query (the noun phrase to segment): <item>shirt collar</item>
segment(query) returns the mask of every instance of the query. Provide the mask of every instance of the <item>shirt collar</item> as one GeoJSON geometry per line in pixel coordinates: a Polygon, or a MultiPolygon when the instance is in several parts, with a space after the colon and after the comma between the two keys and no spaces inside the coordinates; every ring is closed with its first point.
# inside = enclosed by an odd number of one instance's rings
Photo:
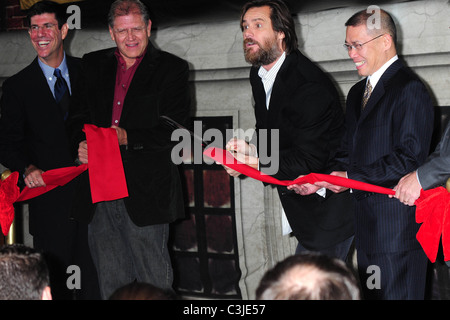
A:
{"type": "MultiPolygon", "coordinates": [[[[119,65],[124,66],[126,66],[126,62],[125,61],[120,53],[119,49],[117,47],[114,53],[118,61],[119,65]]],[[[142,60],[146,53],[147,49],[148,48],[146,48],[141,56],[137,57],[135,63],[132,65],[134,66],[139,64],[142,60]]]]}
{"type": "MultiPolygon", "coordinates": [[[[53,80],[53,76],[55,68],[51,67],[44,63],[38,58],[38,61],[39,65],[45,76],[47,80],[53,80]]],[[[56,68],[60,69],[63,76],[68,77],[68,69],[66,59],[66,55],[64,51],[64,56],[62,61],[60,65],[56,68]]]]}
{"type": "Polygon", "coordinates": [[[397,59],[398,61],[398,56],[396,55],[387,62],[379,69],[370,76],[367,77],[368,80],[370,80],[373,90],[383,74],[397,59]]]}
{"type": "Polygon", "coordinates": [[[261,78],[261,79],[265,80],[266,78],[270,78],[277,74],[286,57],[286,53],[284,51],[283,53],[273,67],[269,70],[266,70],[262,65],[259,69],[258,74],[261,78]]]}

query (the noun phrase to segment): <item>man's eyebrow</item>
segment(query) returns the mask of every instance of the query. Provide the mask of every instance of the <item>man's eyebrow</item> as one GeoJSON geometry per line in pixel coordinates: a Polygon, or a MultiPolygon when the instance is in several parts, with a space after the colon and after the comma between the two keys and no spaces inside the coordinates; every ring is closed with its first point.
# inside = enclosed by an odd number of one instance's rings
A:
{"type": "MultiPolygon", "coordinates": [[[[255,19],[251,19],[250,22],[261,21],[265,22],[263,21],[266,21],[262,18],[253,18],[255,19]]],[[[247,20],[243,20],[242,24],[243,23],[247,23],[249,21],[247,20]]]]}

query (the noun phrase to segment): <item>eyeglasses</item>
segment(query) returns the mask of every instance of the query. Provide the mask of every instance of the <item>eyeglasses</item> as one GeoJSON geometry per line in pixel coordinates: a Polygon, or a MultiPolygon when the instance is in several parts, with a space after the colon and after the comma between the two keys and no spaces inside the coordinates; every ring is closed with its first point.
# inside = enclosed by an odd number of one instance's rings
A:
{"type": "Polygon", "coordinates": [[[382,34],[378,36],[361,44],[359,43],[353,44],[353,45],[345,43],[343,46],[347,51],[350,51],[352,49],[361,50],[364,44],[366,44],[384,35],[385,34],[382,34]]]}
{"type": "Polygon", "coordinates": [[[57,24],[47,23],[41,26],[36,25],[32,25],[29,29],[29,33],[36,33],[41,29],[45,32],[52,30],[56,25],[57,24]]]}

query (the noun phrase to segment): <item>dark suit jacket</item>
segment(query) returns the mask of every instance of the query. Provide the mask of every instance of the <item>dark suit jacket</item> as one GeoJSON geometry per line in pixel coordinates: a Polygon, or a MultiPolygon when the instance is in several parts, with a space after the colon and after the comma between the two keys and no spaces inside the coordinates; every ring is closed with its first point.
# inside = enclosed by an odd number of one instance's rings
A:
{"type": "MultiPolygon", "coordinates": [[[[0,162],[13,171],[18,171],[21,177],[26,166],[33,164],[45,171],[51,169],[75,165],[71,154],[64,121],[59,107],[56,103],[43,73],[36,58],[30,65],[5,81],[2,88],[0,128],[0,162]]],[[[36,230],[41,230],[44,234],[58,225],[57,221],[63,217],[67,219],[69,215],[68,207],[70,206],[68,195],[63,188],[58,188],[39,197],[30,200],[30,233],[35,234],[36,230]],[[66,214],[59,209],[65,207],[66,214]]],[[[75,82],[78,75],[80,59],[66,56],[67,65],[69,70],[71,85],[75,82]]]]}
{"type": "MultiPolygon", "coordinates": [[[[166,115],[180,123],[185,123],[189,115],[190,105],[190,96],[188,84],[189,71],[187,62],[175,56],[157,49],[149,44],[145,55],[135,73],[125,99],[119,126],[127,130],[128,146],[120,148],[129,195],[124,201],[131,219],[138,226],[154,224],[168,223],[184,216],[184,208],[180,177],[177,167],[171,160],[171,150],[174,144],[171,140],[172,130],[160,123],[159,116],[166,115]]],[[[69,113],[70,130],[75,146],[85,138],[82,132],[83,124],[88,123],[101,127],[110,127],[117,66],[117,59],[114,54],[116,47],[87,54],[82,59],[82,75],[77,85],[78,95],[74,95],[69,113]]],[[[75,218],[87,222],[91,221],[95,207],[91,201],[87,172],[80,177],[82,181],[79,191],[79,196],[74,213],[75,218]]]]}
{"type": "Polygon", "coordinates": [[[418,168],[417,172],[421,185],[424,190],[430,189],[445,184],[447,180],[450,176],[450,121],[445,130],[439,143],[433,153],[428,157],[426,161],[422,166],[418,168]]]}
{"type": "MultiPolygon", "coordinates": [[[[279,130],[279,141],[270,141],[269,133],[268,150],[272,149],[272,144],[279,143],[279,165],[278,172],[273,176],[281,180],[293,180],[299,176],[313,172],[318,173],[323,171],[337,148],[344,130],[344,116],[336,89],[328,77],[314,64],[297,50],[287,56],[277,75],[272,91],[269,111],[266,106],[266,96],[261,79],[258,75],[259,68],[252,68],[250,77],[255,103],[256,127],[258,133],[258,143],[264,143],[263,128],[270,132],[279,130]]],[[[329,247],[352,236],[354,231],[352,200],[348,193],[332,195],[326,199],[317,195],[303,196],[290,192],[284,187],[277,186],[281,202],[294,234],[304,247],[311,249],[321,249],[329,247]]],[[[263,165],[265,161],[260,154],[261,169],[264,173],[266,167],[274,164],[263,165]]]]}
{"type": "MultiPolygon", "coordinates": [[[[404,175],[418,168],[424,161],[428,155],[433,128],[434,111],[430,97],[424,85],[401,61],[397,60],[385,72],[374,89],[364,111],[361,114],[361,103],[366,81],[365,79],[353,86],[349,92],[347,100],[346,123],[347,130],[343,142],[343,153],[338,156],[345,166],[349,178],[389,188],[393,188],[404,175]]],[[[356,208],[356,228],[355,241],[357,248],[369,253],[390,252],[399,252],[420,248],[415,238],[418,228],[415,222],[415,208],[404,205],[394,198],[390,199],[387,195],[375,194],[354,190],[357,201],[356,208]]]]}

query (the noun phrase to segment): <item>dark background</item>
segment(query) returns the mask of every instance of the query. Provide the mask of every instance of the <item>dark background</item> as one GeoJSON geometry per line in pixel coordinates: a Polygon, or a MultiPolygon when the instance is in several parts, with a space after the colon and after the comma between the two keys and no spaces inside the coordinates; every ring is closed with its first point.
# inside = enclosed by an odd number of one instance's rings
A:
{"type": "MultiPolygon", "coordinates": [[[[239,20],[241,8],[248,0],[142,0],[150,9],[152,23],[154,28],[180,25],[185,24],[227,20],[239,20]]],[[[379,6],[386,4],[400,2],[405,2],[408,0],[379,0],[375,1],[359,0],[285,0],[293,14],[310,11],[325,10],[351,6],[360,8],[375,4],[379,6]]],[[[87,0],[73,3],[81,7],[82,21],[82,27],[106,26],[106,15],[113,0],[87,0]]],[[[9,0],[0,0],[0,5],[7,2],[9,0]]]]}

